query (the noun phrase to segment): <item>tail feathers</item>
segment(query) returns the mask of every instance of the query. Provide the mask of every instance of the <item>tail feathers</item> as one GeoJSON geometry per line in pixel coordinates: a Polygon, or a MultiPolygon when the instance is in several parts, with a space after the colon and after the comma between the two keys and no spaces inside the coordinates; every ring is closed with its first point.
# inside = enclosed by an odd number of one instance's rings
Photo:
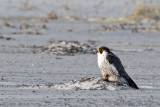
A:
{"type": "Polygon", "coordinates": [[[130,78],[125,79],[127,80],[127,84],[131,87],[137,89],[139,89],[137,85],[136,86],[135,82],[130,78]]]}

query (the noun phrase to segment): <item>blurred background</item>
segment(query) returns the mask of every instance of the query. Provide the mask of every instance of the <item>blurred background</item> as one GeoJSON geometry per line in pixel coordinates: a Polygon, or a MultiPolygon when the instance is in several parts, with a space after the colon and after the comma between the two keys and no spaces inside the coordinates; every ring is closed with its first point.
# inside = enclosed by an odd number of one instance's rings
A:
{"type": "Polygon", "coordinates": [[[18,18],[27,19],[44,17],[50,13],[53,12],[58,16],[61,18],[73,17],[77,17],[79,19],[84,19],[86,20],[90,18],[114,18],[127,17],[136,18],[141,17],[137,15],[140,15],[144,17],[142,18],[153,18],[157,17],[157,21],[158,19],[159,15],[159,7],[160,1],[158,0],[129,0],[131,1],[125,0],[118,0],[120,1],[115,0],[109,1],[111,0],[96,0],[93,2],[92,0],[88,0],[87,3],[83,0],[53,0],[46,0],[48,1],[42,0],[38,0],[40,1],[34,0],[1,0],[0,7],[1,5],[0,16],[2,18],[8,18],[13,19],[18,18]],[[135,14],[134,15],[134,16],[131,15],[135,14]]]}
{"type": "MultiPolygon", "coordinates": [[[[103,22],[108,23],[121,22],[123,26],[124,22],[128,23],[137,24],[137,23],[141,26],[138,30],[154,30],[159,31],[160,11],[160,1],[158,0],[129,0],[131,1],[125,0],[111,0],[113,1],[107,0],[96,0],[93,2],[92,0],[88,0],[87,2],[84,0],[46,0],[48,1],[42,0],[1,0],[0,3],[0,8],[1,6],[0,13],[0,26],[1,28],[6,27],[11,27],[15,26],[16,27],[29,26],[29,24],[33,24],[35,27],[39,23],[52,23],[52,20],[61,21],[77,21],[98,22],[103,22]],[[144,24],[146,25],[142,27],[140,24],[144,24]],[[17,25],[16,22],[20,24],[21,25],[17,25]]],[[[107,27],[103,26],[104,29],[107,29],[107,27]]],[[[117,29],[113,27],[109,29],[117,29]]]]}
{"type": "MultiPolygon", "coordinates": [[[[61,40],[67,40],[83,41],[90,40],[98,43],[97,46],[102,45],[100,44],[107,45],[113,47],[112,43],[114,39],[115,41],[113,44],[117,44],[117,42],[121,42],[125,44],[129,44],[135,42],[127,37],[125,40],[121,39],[115,39],[110,38],[105,41],[100,35],[105,35],[106,32],[110,32],[114,35],[118,35],[118,33],[112,31],[123,31],[122,35],[127,35],[123,32],[135,33],[142,32],[160,32],[160,0],[129,0],[131,1],[125,0],[95,0],[94,2],[91,0],[86,1],[84,0],[47,0],[49,1],[41,0],[0,0],[0,29],[1,39],[12,40],[16,40],[10,44],[13,44],[19,46],[23,46],[28,45],[33,48],[33,45],[40,46],[47,44],[46,41],[61,40]],[[25,35],[40,35],[36,37],[27,36],[25,35]],[[14,37],[14,35],[18,35],[14,37]]],[[[149,45],[149,49],[153,46],[149,45]]],[[[145,45],[145,42],[142,44],[140,45],[145,45]]],[[[3,41],[0,43],[4,44],[3,41]]]]}

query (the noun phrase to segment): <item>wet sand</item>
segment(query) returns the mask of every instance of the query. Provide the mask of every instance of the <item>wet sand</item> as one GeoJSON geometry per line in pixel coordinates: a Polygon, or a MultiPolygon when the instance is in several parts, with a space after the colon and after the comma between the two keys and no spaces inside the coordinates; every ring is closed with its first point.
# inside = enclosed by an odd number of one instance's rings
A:
{"type": "Polygon", "coordinates": [[[25,107],[32,106],[37,107],[42,106],[52,106],[56,107],[63,106],[69,107],[82,106],[87,107],[94,106],[92,107],[120,106],[122,107],[127,106],[160,106],[160,73],[159,71],[160,67],[159,62],[160,64],[160,32],[156,31],[145,32],[145,31],[132,32],[129,30],[120,29],[116,30],[101,30],[103,23],[92,22],[92,23],[83,20],[75,21],[67,21],[62,18],[57,20],[49,20],[49,22],[37,22],[35,26],[30,21],[26,23],[32,26],[19,28],[22,22],[7,21],[11,26],[7,26],[1,23],[0,30],[0,95],[0,107],[25,107]],[[140,88],[139,90],[135,90],[126,86],[115,86],[110,83],[104,83],[101,79],[102,77],[97,66],[97,57],[94,53],[94,48],[102,45],[108,46],[113,52],[119,56],[127,72],[140,88]],[[91,48],[91,50],[85,50],[85,46],[81,51],[74,51],[73,54],[68,54],[72,51],[68,51],[67,48],[60,45],[61,48],[65,48],[67,54],[56,54],[53,50],[42,52],[36,50],[40,50],[48,46],[54,46],[53,40],[71,41],[75,41],[79,44],[85,43],[87,40],[94,42],[93,44],[88,44],[91,48]]]}
{"type": "MultiPolygon", "coordinates": [[[[16,40],[0,40],[0,54],[1,58],[0,62],[1,68],[0,76],[1,74],[0,90],[1,98],[0,102],[1,106],[115,106],[149,106],[159,106],[160,102],[160,98],[159,94],[160,90],[159,76],[160,48],[160,37],[158,32],[149,32],[132,33],[125,31],[105,31],[87,32],[92,27],[97,26],[97,24],[92,25],[83,23],[66,23],[64,24],[58,23],[50,25],[50,30],[42,35],[15,35],[3,34],[4,37],[11,37],[16,40]],[[119,89],[115,90],[97,89],[90,90],[86,89],[56,89],[48,86],[47,84],[51,84],[51,87],[54,84],[67,83],[72,80],[79,80],[85,77],[90,77],[101,78],[101,75],[98,69],[97,64],[97,58],[95,54],[76,54],[72,56],[64,55],[63,56],[59,55],[44,53],[32,53],[33,48],[25,48],[25,47],[34,45],[37,46],[45,46],[50,44],[49,41],[52,40],[73,40],[81,42],[89,40],[97,41],[96,45],[97,47],[103,45],[110,47],[120,58],[125,67],[126,70],[140,88],[140,90],[128,89],[121,90],[119,89]],[[68,32],[65,26],[72,28],[73,32],[68,32]],[[45,87],[37,87],[40,85],[45,87]]],[[[91,85],[89,81],[88,85],[91,85]]]]}

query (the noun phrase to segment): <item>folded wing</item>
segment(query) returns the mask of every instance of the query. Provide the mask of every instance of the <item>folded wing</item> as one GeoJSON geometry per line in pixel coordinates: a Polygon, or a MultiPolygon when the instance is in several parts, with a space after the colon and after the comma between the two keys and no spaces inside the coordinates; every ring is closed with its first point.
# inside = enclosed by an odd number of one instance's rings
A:
{"type": "Polygon", "coordinates": [[[120,60],[116,55],[111,52],[112,53],[109,53],[106,57],[106,58],[109,62],[111,64],[115,66],[117,71],[118,71],[118,74],[122,77],[124,77],[127,82],[127,84],[131,87],[136,88],[134,89],[139,89],[135,83],[129,76],[126,72],[120,60]]]}

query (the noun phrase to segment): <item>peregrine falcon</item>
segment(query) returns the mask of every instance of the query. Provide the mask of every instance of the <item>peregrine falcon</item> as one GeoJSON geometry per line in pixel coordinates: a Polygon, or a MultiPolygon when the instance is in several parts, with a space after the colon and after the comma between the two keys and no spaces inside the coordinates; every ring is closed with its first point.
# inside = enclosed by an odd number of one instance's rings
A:
{"type": "Polygon", "coordinates": [[[139,89],[135,83],[129,76],[126,72],[119,58],[113,53],[109,50],[110,49],[104,46],[103,46],[99,48],[98,48],[97,52],[98,58],[98,66],[103,76],[106,81],[112,81],[122,83],[128,84],[131,87],[137,89],[139,89]]]}

